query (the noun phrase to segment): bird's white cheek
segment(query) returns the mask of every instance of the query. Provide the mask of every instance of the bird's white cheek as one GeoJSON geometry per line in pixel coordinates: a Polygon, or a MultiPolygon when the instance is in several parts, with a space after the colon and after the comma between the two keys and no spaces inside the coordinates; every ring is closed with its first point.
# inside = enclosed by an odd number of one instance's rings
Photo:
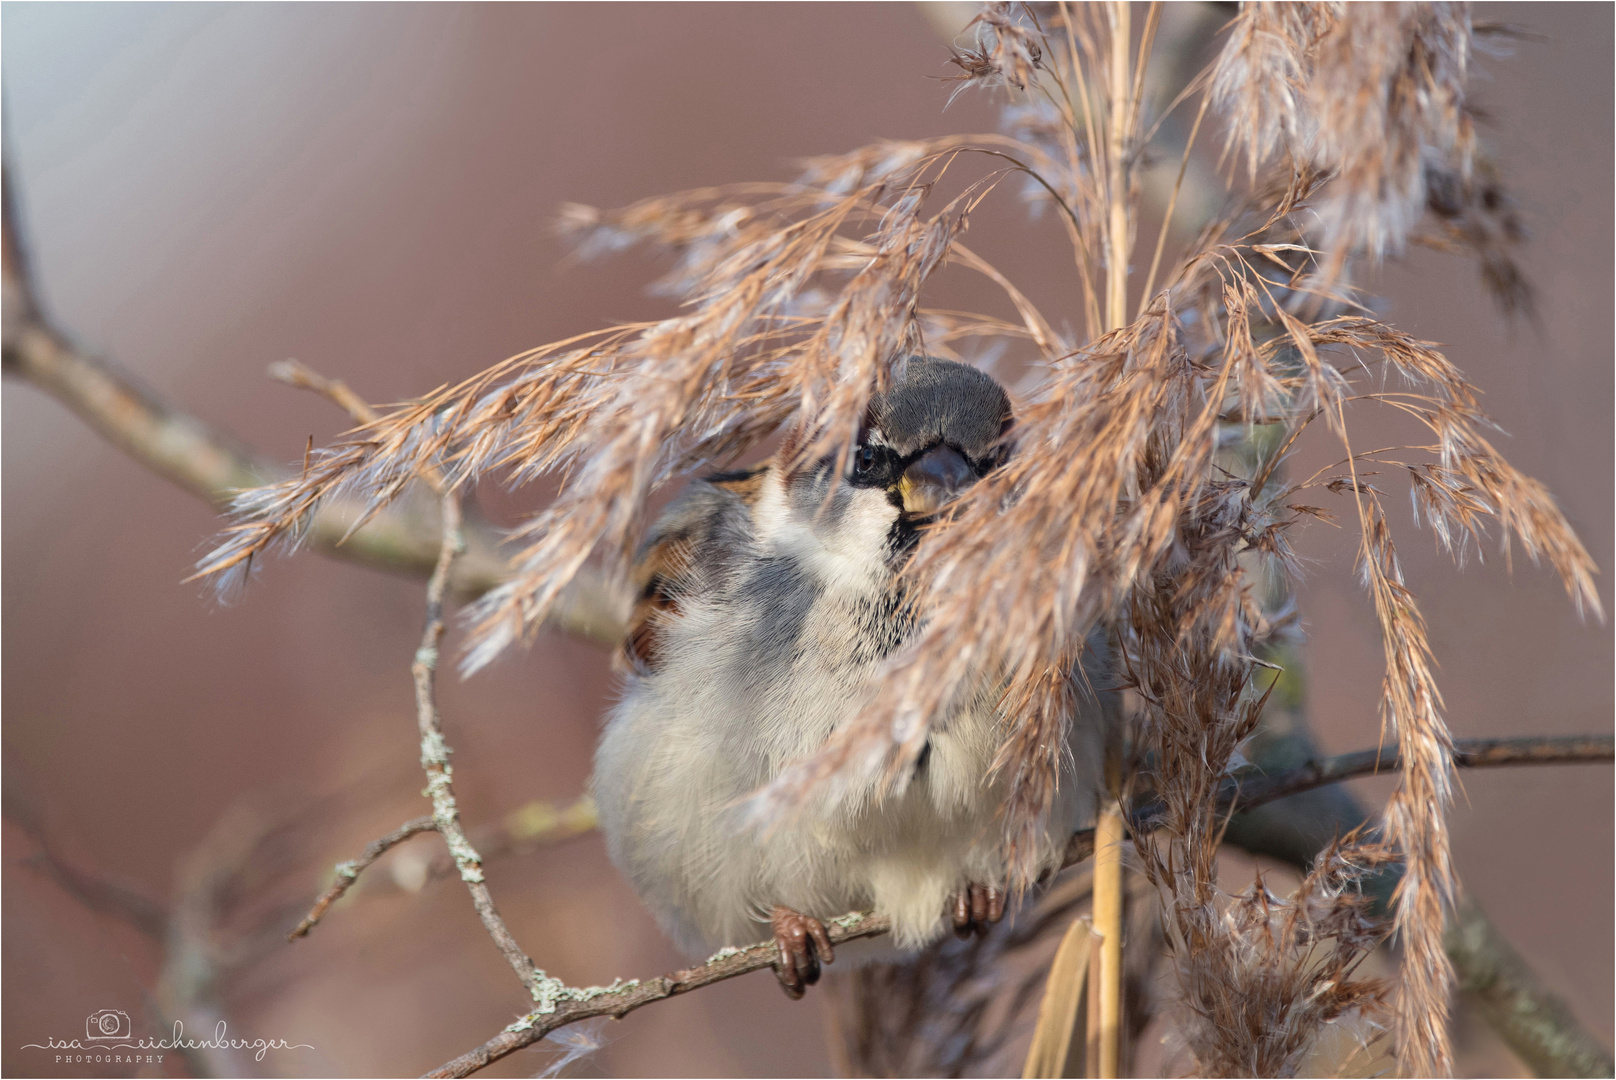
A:
{"type": "Polygon", "coordinates": [[[889,575],[887,556],[888,537],[900,513],[880,489],[856,489],[842,484],[826,499],[817,491],[788,489],[777,477],[770,477],[753,512],[761,546],[802,562],[826,591],[867,594],[873,586],[882,584],[889,575]]]}
{"type": "Polygon", "coordinates": [[[824,514],[822,519],[811,523],[808,531],[811,541],[802,545],[802,552],[828,591],[867,594],[873,585],[883,584],[889,575],[886,552],[890,533],[898,517],[898,510],[887,500],[884,491],[852,488],[838,514],[824,514]]]}

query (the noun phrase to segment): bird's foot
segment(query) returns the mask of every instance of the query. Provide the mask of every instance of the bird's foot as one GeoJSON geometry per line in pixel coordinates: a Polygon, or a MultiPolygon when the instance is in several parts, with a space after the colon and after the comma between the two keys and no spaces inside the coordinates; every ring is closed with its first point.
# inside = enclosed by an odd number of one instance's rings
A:
{"type": "Polygon", "coordinates": [[[996,887],[972,883],[961,889],[955,896],[952,911],[955,934],[962,939],[969,938],[973,931],[980,936],[986,934],[991,924],[997,923],[1002,919],[1005,903],[1004,893],[996,887]]]}
{"type": "Polygon", "coordinates": [[[775,965],[775,971],[785,993],[794,1000],[802,997],[807,986],[818,982],[822,964],[830,964],[834,958],[834,952],[822,921],[778,905],[772,910],[771,923],[774,938],[779,950],[779,959],[775,965]]]}

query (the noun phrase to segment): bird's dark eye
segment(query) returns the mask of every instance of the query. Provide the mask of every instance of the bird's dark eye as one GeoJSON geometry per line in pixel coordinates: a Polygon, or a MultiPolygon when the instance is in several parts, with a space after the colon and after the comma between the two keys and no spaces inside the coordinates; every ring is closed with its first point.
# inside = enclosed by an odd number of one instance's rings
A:
{"type": "Polygon", "coordinates": [[[857,486],[874,486],[884,483],[890,456],[883,448],[863,445],[856,448],[852,454],[850,481],[857,486]]]}

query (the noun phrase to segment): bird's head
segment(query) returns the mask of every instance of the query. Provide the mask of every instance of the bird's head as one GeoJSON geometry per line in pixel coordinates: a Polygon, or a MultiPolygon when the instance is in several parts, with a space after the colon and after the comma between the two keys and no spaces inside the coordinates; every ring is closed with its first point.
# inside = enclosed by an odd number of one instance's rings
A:
{"type": "Polygon", "coordinates": [[[901,378],[871,402],[860,441],[852,454],[847,480],[855,488],[881,488],[906,520],[915,521],[931,517],[961,492],[1001,463],[1004,449],[1001,439],[1013,421],[1007,393],[992,377],[973,367],[941,359],[916,357],[907,362],[901,378]]]}
{"type": "Polygon", "coordinates": [[[910,359],[888,389],[871,400],[857,443],[846,456],[845,468],[837,475],[832,457],[784,478],[789,518],[812,532],[820,548],[872,569],[912,547],[918,527],[1003,461],[1003,436],[1013,421],[1008,395],[992,377],[968,365],[918,355],[910,359]]]}

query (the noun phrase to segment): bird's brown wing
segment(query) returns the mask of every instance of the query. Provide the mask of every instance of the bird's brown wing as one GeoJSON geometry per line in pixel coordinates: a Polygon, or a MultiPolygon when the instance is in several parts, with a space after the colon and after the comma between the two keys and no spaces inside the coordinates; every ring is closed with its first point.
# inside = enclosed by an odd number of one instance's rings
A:
{"type": "Polygon", "coordinates": [[[622,658],[631,669],[642,675],[653,671],[659,658],[659,635],[667,620],[679,614],[679,591],[674,585],[687,571],[691,546],[688,535],[668,534],[652,540],[643,548],[635,568],[633,583],[636,589],[636,596],[623,644],[622,658]]]}
{"type": "Polygon", "coordinates": [[[694,481],[689,490],[668,508],[653,527],[639,553],[632,576],[635,598],[622,648],[621,662],[640,675],[653,674],[660,659],[662,640],[670,621],[680,616],[682,601],[720,587],[729,568],[745,553],[751,537],[751,510],[761,492],[767,466],[750,470],[716,475],[694,481]]]}

